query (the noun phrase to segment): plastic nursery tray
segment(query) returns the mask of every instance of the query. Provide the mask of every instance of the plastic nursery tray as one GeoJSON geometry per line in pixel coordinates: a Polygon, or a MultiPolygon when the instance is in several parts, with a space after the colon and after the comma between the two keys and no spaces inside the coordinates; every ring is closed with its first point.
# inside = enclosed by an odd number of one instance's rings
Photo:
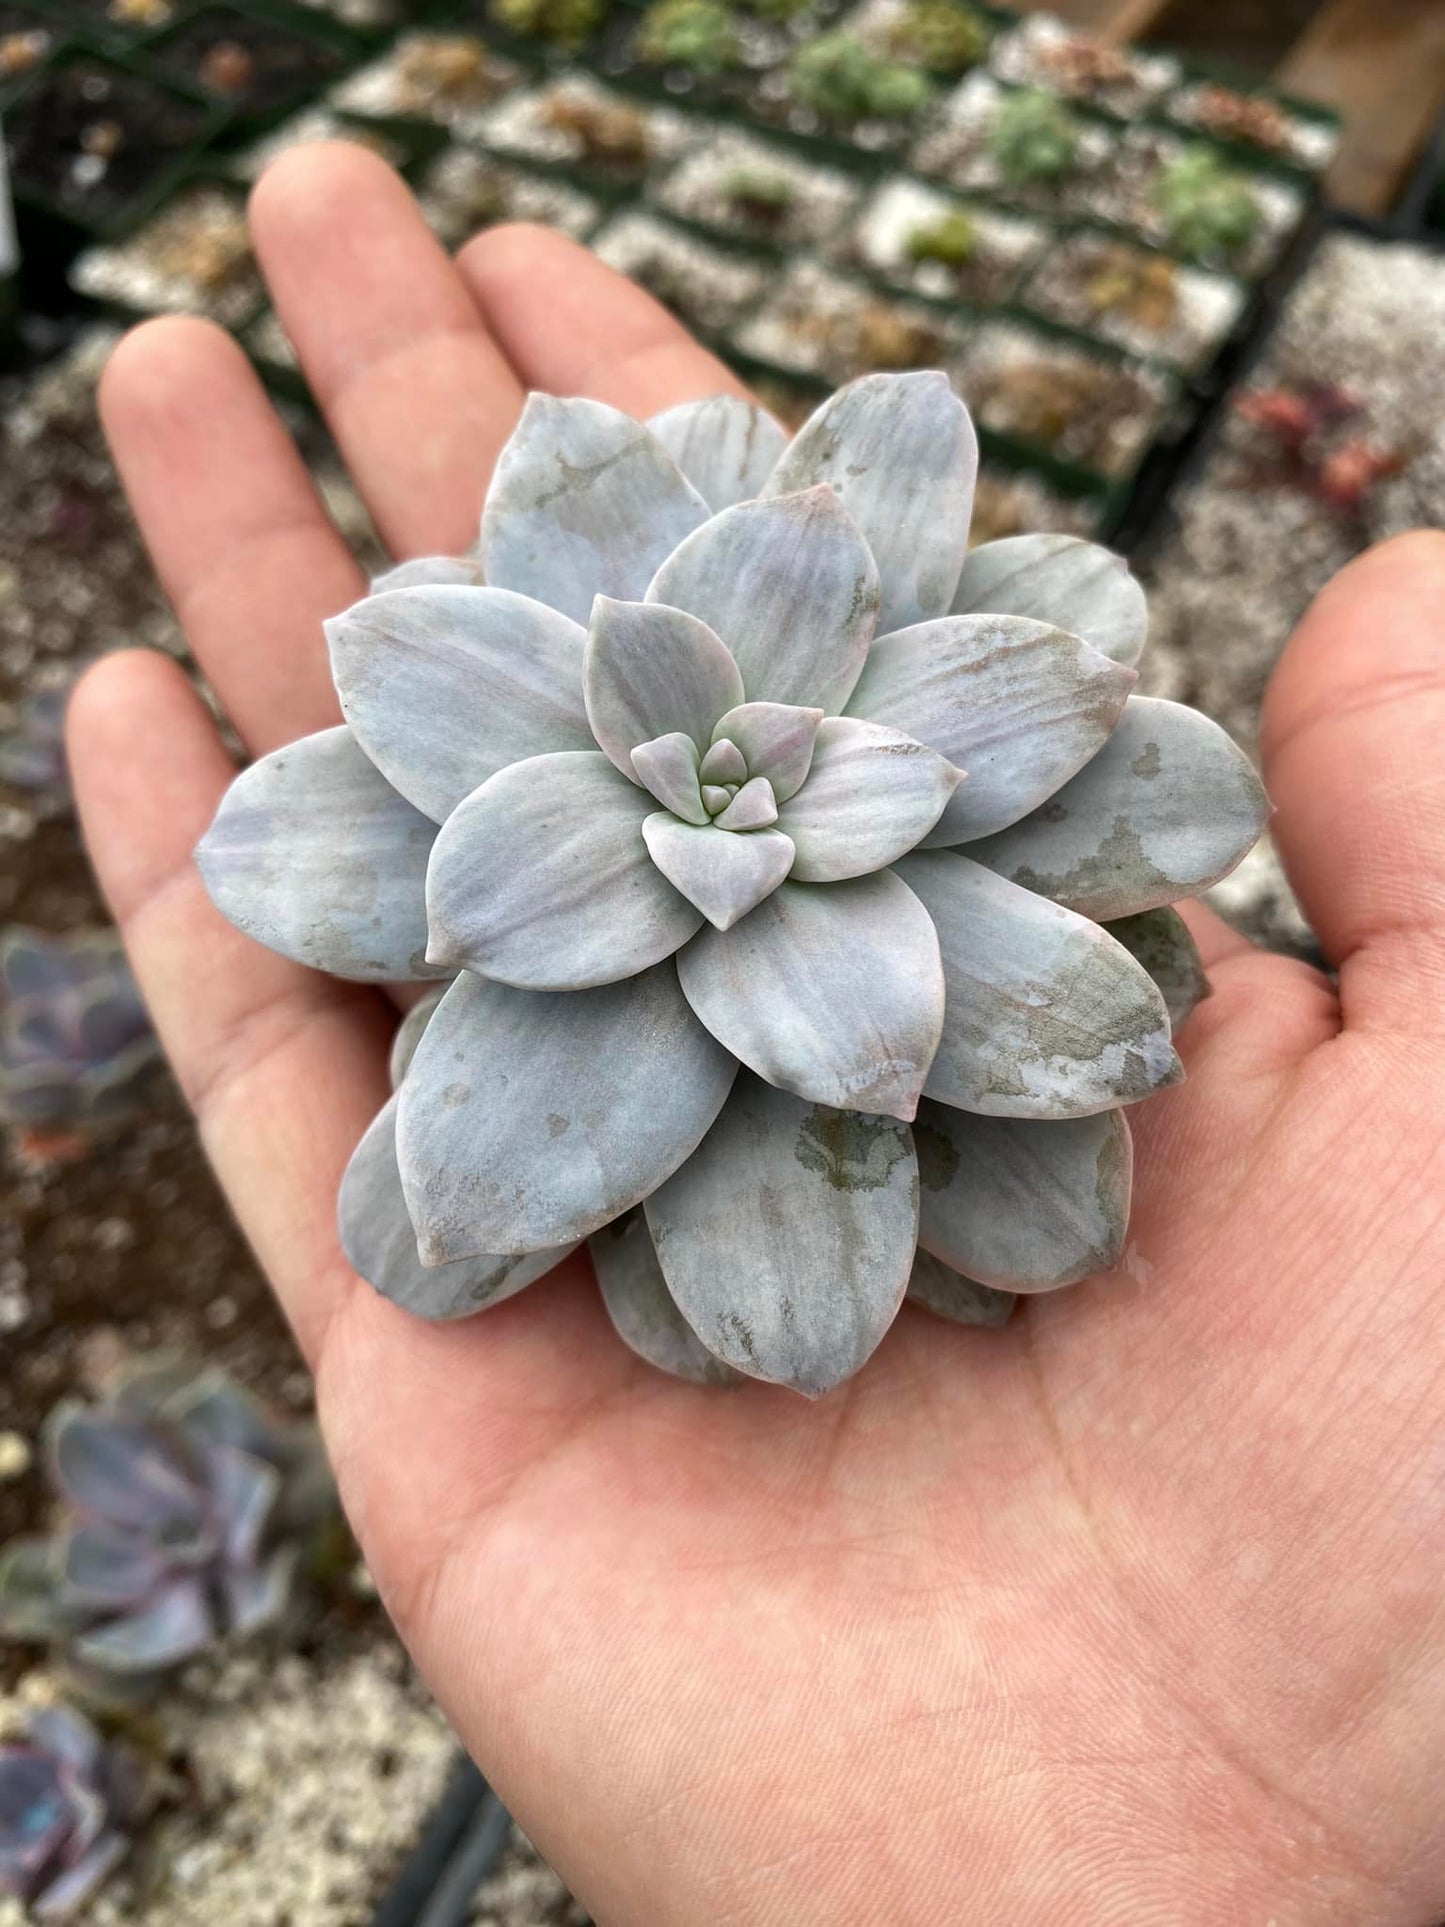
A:
{"type": "Polygon", "coordinates": [[[311,100],[365,56],[365,43],[314,10],[288,7],[273,0],[204,0],[146,41],[135,57],[155,76],[229,109],[228,140],[253,138],[311,100]]]}
{"type": "Polygon", "coordinates": [[[72,42],[41,70],[32,75],[5,105],[5,134],[26,270],[55,271],[84,240],[115,240],[132,230],[166,199],[229,119],[229,109],[147,76],[130,57],[98,52],[72,42]],[[95,149],[114,140],[117,126],[121,137],[109,155],[95,149]],[[131,126],[137,137],[127,144],[131,126]]]}

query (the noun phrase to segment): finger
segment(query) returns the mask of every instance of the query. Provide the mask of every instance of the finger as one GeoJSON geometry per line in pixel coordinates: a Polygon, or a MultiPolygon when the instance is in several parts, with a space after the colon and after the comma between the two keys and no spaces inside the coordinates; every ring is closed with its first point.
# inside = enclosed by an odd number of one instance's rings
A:
{"type": "Polygon", "coordinates": [[[268,169],[251,197],[251,222],[257,252],[276,305],[303,368],[384,539],[396,556],[463,552],[476,537],[483,495],[496,454],[514,426],[524,396],[515,374],[485,329],[456,269],[429,231],[407,187],[378,157],[346,143],[319,143],[290,151],[268,169]]]}
{"type": "Polygon", "coordinates": [[[581,247],[549,229],[521,224],[498,227],[475,238],[460,254],[457,264],[488,328],[527,387],[604,401],[642,418],[682,402],[721,393],[744,394],[746,388],[655,299],[581,247]]]}
{"type": "Polygon", "coordinates": [[[361,595],[365,580],[329,519],[304,465],[244,355],[228,335],[205,321],[175,318],[149,322],[128,335],[112,355],[100,386],[100,411],[124,484],[162,581],[204,672],[251,751],[258,754],[340,719],[322,636],[321,621],[361,595]]]}
{"type": "Polygon", "coordinates": [[[197,1117],[205,1148],[264,1270],[271,1277],[307,1357],[314,1360],[325,1329],[357,1281],[340,1254],[332,1209],[315,1210],[316,1198],[333,1199],[350,1152],[388,1095],[384,1054],[391,1025],[376,993],[335,982],[267,952],[231,928],[210,903],[191,855],[234,771],[204,706],[177,665],[158,654],[136,650],[106,657],[81,680],[70,701],[66,728],[77,801],[91,856],[167,1054],[197,1117]]]}
{"type": "Polygon", "coordinates": [[[1206,970],[1215,969],[1233,957],[1252,952],[1254,947],[1247,938],[1233,928],[1209,906],[1197,901],[1184,901],[1175,906],[1190,930],[1206,970]]]}
{"type": "Polygon", "coordinates": [[[1328,958],[1338,968],[1345,1023],[1417,1030],[1445,1011],[1445,589],[1445,534],[1421,532],[1386,543],[1349,565],[1317,599],[1290,642],[1266,697],[1262,735],[1266,781],[1278,811],[1275,833],[1287,871],[1328,958]]]}

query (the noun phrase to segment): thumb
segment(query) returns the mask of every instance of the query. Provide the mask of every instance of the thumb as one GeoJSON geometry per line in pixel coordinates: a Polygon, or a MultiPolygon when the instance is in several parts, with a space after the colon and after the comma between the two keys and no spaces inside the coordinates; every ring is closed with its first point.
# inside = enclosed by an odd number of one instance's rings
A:
{"type": "Polygon", "coordinates": [[[1418,532],[1384,543],[1353,562],[1322,592],[1301,622],[1276,671],[1265,702],[1261,737],[1266,781],[1278,811],[1274,829],[1285,866],[1329,960],[1339,970],[1346,1027],[1413,1029],[1445,1009],[1445,533],[1418,532]]]}

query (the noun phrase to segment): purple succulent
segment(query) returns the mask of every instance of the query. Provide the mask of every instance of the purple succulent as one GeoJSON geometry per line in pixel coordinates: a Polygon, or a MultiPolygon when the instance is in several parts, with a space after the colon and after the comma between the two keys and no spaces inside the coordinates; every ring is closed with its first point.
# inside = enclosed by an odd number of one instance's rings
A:
{"type": "Polygon", "coordinates": [[[36,691],[21,703],[15,728],[0,738],[0,780],[35,797],[49,811],[59,811],[71,802],[71,789],[64,739],[64,721],[71,688],[69,683],[36,691]]]}
{"type": "Polygon", "coordinates": [[[81,1668],[117,1683],[143,1683],[199,1654],[227,1635],[248,1635],[276,1623],[286,1607],[305,1543],[335,1506],[330,1478],[312,1426],[280,1426],[222,1372],[177,1361],[152,1364],[130,1374],[104,1406],[65,1402],[52,1414],[47,1430],[47,1462],[66,1514],[57,1535],[15,1541],[0,1557],[0,1630],[16,1637],[63,1641],[81,1668]]]}
{"type": "Polygon", "coordinates": [[[161,1054],[118,937],[111,931],[85,931],[60,938],[17,926],[0,934],[0,1123],[33,1135],[71,1132],[85,1136],[122,1122],[140,1109],[161,1054]]]}
{"type": "Polygon", "coordinates": [[[68,1708],[50,1707],[30,1716],[28,1742],[0,1747],[0,1894],[20,1899],[39,1921],[63,1921],[106,1878],[129,1848],[128,1834],[140,1815],[141,1778],[136,1761],[122,1749],[107,1745],[88,1722],[68,1708]]]}

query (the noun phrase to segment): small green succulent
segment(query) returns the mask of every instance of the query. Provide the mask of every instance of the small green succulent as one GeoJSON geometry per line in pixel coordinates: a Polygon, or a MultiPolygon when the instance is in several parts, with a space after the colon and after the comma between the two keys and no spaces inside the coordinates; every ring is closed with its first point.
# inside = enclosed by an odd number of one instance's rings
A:
{"type": "Polygon", "coordinates": [[[579,48],[602,23],[608,13],[608,0],[490,0],[488,15],[497,24],[520,35],[545,41],[569,51],[579,48]]]}
{"type": "Polygon", "coordinates": [[[639,57],[650,65],[684,67],[696,74],[715,75],[735,65],[740,52],[733,14],[720,0],[655,0],[642,16],[636,41],[639,57]]]}
{"type": "Polygon", "coordinates": [[[1078,125],[1067,106],[1057,97],[1040,89],[1012,94],[1001,107],[991,135],[990,148],[1006,178],[1020,184],[1054,182],[1067,174],[1074,164],[1078,141],[1078,125]]]}
{"type": "Polygon", "coordinates": [[[1260,227],[1261,205],[1247,178],[1232,168],[1214,150],[1198,144],[1187,149],[1166,167],[1155,186],[1154,201],[1162,216],[1171,246],[1192,258],[1230,257],[1248,244],[1260,227]]]}
{"type": "Polygon", "coordinates": [[[753,219],[766,223],[777,223],[785,216],[795,201],[796,191],[794,184],[785,174],[762,167],[742,167],[730,174],[724,184],[724,192],[730,206],[753,219]]]}
{"type": "Polygon", "coordinates": [[[791,62],[790,77],[795,96],[827,122],[846,123],[869,119],[904,120],[919,112],[931,96],[931,85],[926,75],[916,68],[875,54],[855,35],[840,31],[821,36],[801,47],[791,62]]]}
{"type": "Polygon", "coordinates": [[[962,74],[986,57],[991,39],[990,25],[976,9],[960,0],[909,0],[888,36],[891,51],[941,73],[962,74]]]}
{"type": "Polygon", "coordinates": [[[912,229],[905,244],[908,257],[915,262],[934,262],[949,267],[960,267],[974,256],[979,241],[975,222],[961,209],[952,209],[937,218],[912,229]]]}

